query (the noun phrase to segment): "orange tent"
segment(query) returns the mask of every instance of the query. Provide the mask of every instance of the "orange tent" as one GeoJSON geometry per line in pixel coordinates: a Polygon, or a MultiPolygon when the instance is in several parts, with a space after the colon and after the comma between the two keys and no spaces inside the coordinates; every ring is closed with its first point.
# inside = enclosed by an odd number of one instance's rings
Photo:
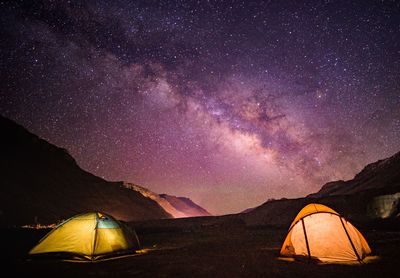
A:
{"type": "Polygon", "coordinates": [[[288,234],[284,242],[280,252],[282,256],[300,257],[304,257],[310,260],[317,260],[323,262],[361,262],[367,255],[372,252],[367,242],[360,232],[349,222],[341,216],[335,211],[326,206],[319,204],[309,204],[300,211],[290,226],[288,234]]]}

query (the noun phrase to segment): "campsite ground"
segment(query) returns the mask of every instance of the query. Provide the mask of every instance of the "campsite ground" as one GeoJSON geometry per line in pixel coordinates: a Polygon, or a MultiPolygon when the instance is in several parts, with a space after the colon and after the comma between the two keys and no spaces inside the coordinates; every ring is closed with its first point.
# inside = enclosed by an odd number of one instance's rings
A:
{"type": "MultiPolygon", "coordinates": [[[[33,276],[76,277],[99,276],[124,277],[130,276],[147,277],[327,277],[398,277],[400,231],[389,226],[384,229],[375,227],[361,230],[369,242],[375,255],[379,255],[381,259],[373,263],[362,265],[320,265],[278,260],[280,246],[286,234],[286,229],[270,227],[246,227],[244,223],[237,219],[229,218],[205,217],[201,218],[164,220],[134,224],[144,249],[143,253],[118,259],[95,263],[73,263],[50,260],[31,261],[26,259],[26,252],[48,231],[44,230],[20,229],[2,230],[3,252],[5,267],[10,276],[33,276]]],[[[6,273],[4,267],[2,273],[6,273]]]]}

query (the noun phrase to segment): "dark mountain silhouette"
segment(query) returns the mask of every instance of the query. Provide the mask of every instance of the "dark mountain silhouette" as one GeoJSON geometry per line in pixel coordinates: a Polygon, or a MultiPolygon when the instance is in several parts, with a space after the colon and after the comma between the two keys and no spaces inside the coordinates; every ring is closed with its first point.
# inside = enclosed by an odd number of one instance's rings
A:
{"type": "Polygon", "coordinates": [[[367,222],[382,218],[398,218],[400,213],[399,209],[400,205],[400,152],[391,157],[369,164],[351,180],[347,181],[336,181],[325,184],[317,193],[311,194],[304,198],[292,199],[271,200],[249,211],[240,215],[247,225],[265,225],[288,226],[297,214],[301,208],[310,203],[319,203],[324,204],[332,208],[348,218],[360,222],[367,222]]]}
{"type": "Polygon", "coordinates": [[[167,218],[171,217],[157,202],[125,187],[122,182],[108,182],[81,169],[71,155],[64,149],[55,146],[29,132],[21,126],[10,120],[0,116],[0,147],[1,151],[0,164],[1,183],[0,190],[0,225],[18,225],[39,223],[44,224],[54,223],[78,213],[90,211],[101,211],[113,215],[117,218],[125,221],[167,218]]]}
{"type": "Polygon", "coordinates": [[[203,216],[211,216],[211,215],[208,211],[196,204],[190,199],[185,197],[178,197],[165,194],[160,194],[160,197],[168,201],[174,208],[188,217],[203,216]]]}
{"type": "Polygon", "coordinates": [[[327,183],[316,193],[308,195],[308,197],[322,197],[338,195],[353,194],[370,190],[379,192],[381,194],[391,194],[400,191],[400,151],[391,157],[369,164],[351,180],[347,181],[336,181],[327,183]]]}

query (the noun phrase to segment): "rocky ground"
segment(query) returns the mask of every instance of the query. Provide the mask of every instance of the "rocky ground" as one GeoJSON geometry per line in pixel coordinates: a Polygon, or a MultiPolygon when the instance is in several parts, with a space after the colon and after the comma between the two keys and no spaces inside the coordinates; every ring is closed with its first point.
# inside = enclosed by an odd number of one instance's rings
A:
{"type": "Polygon", "coordinates": [[[379,225],[360,227],[361,232],[366,236],[375,256],[381,257],[376,262],[360,265],[321,265],[279,260],[279,250],[286,233],[286,229],[269,226],[246,226],[241,220],[225,218],[206,217],[202,218],[181,219],[136,223],[131,223],[136,229],[144,251],[139,254],[118,259],[92,263],[75,263],[52,260],[28,260],[25,253],[49,230],[15,229],[2,230],[4,273],[14,276],[23,276],[84,277],[92,276],[121,277],[279,277],[394,277],[398,276],[400,233],[398,226],[388,225],[379,225]]]}

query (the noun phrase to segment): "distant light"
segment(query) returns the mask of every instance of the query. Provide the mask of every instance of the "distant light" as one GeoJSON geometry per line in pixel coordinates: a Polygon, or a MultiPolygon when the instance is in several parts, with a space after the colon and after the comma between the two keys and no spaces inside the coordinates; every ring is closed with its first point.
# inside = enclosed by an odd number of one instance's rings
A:
{"type": "Polygon", "coordinates": [[[384,219],[392,217],[396,217],[399,212],[398,210],[400,202],[400,192],[390,195],[382,195],[374,198],[372,202],[369,204],[368,209],[368,214],[373,218],[379,218],[384,219]]]}

